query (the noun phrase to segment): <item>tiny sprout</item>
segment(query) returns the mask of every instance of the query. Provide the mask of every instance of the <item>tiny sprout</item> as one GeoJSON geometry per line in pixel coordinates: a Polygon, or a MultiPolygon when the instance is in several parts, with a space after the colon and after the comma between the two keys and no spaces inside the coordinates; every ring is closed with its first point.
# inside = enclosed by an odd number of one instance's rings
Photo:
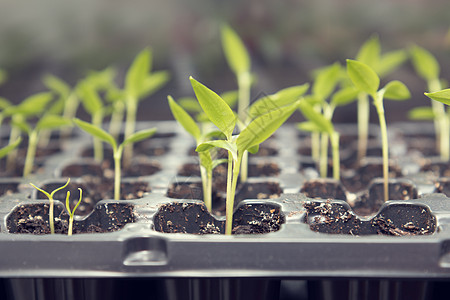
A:
{"type": "Polygon", "coordinates": [[[69,219],[68,236],[70,236],[72,235],[73,227],[74,214],[76,210],[80,204],[82,199],[82,189],[80,188],[78,188],[79,192],[79,199],[78,201],[72,210],[70,208],[69,197],[70,199],[70,191],[67,191],[66,198],[66,208],[69,214],[69,219]]]}
{"type": "Polygon", "coordinates": [[[62,186],[54,190],[50,193],[47,192],[35,186],[34,184],[30,183],[31,187],[32,186],[39,191],[46,195],[49,200],[50,204],[49,211],[49,221],[51,234],[54,234],[55,232],[54,221],[54,198],[53,198],[55,193],[63,189],[68,186],[69,182],[70,182],[70,178],[69,178],[66,183],[62,186]]]}

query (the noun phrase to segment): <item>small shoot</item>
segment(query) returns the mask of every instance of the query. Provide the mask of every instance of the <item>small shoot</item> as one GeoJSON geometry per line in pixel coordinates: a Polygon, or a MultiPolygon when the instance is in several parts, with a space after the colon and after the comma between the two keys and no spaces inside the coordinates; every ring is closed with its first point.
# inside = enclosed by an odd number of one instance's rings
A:
{"type": "MultiPolygon", "coordinates": [[[[152,62],[152,52],[148,48],[141,51],[136,57],[132,63],[126,74],[123,91],[125,102],[126,110],[125,135],[125,139],[134,134],[135,130],[138,105],[140,101],[154,93],[167,83],[170,77],[168,71],[163,71],[151,72],[152,62]]],[[[127,145],[124,151],[124,165],[127,166],[129,165],[133,156],[133,144],[131,143],[127,145]]]]}
{"type": "Polygon", "coordinates": [[[138,131],[127,137],[120,145],[112,135],[94,124],[83,121],[79,119],[75,118],[73,120],[76,125],[83,130],[95,137],[107,143],[111,146],[113,150],[114,164],[114,199],[119,201],[120,197],[121,173],[121,162],[123,151],[126,146],[143,140],[151,137],[156,132],[156,128],[154,128],[138,131]]]}
{"type": "MultiPolygon", "coordinates": [[[[426,96],[433,100],[443,104],[447,105],[446,116],[447,121],[450,125],[450,110],[448,107],[450,104],[450,89],[443,89],[445,90],[436,91],[438,92],[425,93],[426,96]]],[[[450,141],[450,137],[446,137],[448,138],[441,141],[442,150],[446,152],[450,152],[450,145],[448,142],[449,139],[450,141]],[[447,141],[444,145],[443,141],[447,141]],[[447,149],[442,149],[445,147],[447,149]]],[[[445,161],[449,161],[448,157],[445,161]]],[[[446,133],[449,134],[449,132],[446,133]]]]}
{"type": "Polygon", "coordinates": [[[347,59],[347,71],[350,79],[358,90],[371,96],[373,100],[373,103],[377,111],[379,120],[382,142],[383,167],[384,187],[384,197],[385,201],[389,200],[388,182],[389,170],[389,164],[387,127],[385,117],[383,99],[385,98],[393,100],[405,100],[410,98],[410,93],[407,87],[399,81],[394,80],[386,84],[383,88],[379,89],[380,79],[374,70],[364,63],[358,61],[347,59]]]}
{"type": "MultiPolygon", "coordinates": [[[[356,57],[356,60],[365,64],[372,68],[377,75],[382,78],[391,73],[407,60],[407,53],[403,50],[396,50],[381,54],[381,47],[378,35],[374,35],[365,42],[361,47],[356,57]]],[[[369,96],[365,91],[360,91],[358,98],[358,161],[366,156],[368,140],[369,120],[370,113],[369,96]]]]}
{"type": "Polygon", "coordinates": [[[222,148],[228,151],[227,193],[226,196],[226,227],[225,234],[231,235],[232,231],[232,225],[235,196],[238,179],[244,154],[247,151],[251,153],[257,152],[260,144],[272,135],[291,115],[298,107],[298,100],[292,104],[284,106],[257,117],[244,127],[238,135],[232,135],[237,123],[237,119],[234,113],[225,101],[217,94],[190,76],[191,83],[197,98],[203,110],[210,120],[223,134],[227,138],[224,140],[215,140],[203,142],[197,147],[196,151],[201,152],[206,151],[212,148],[222,148]]]}
{"type": "Polygon", "coordinates": [[[50,193],[47,192],[42,189],[38,188],[38,187],[31,183],[29,184],[32,186],[36,189],[44,194],[49,200],[49,223],[51,235],[55,233],[54,218],[54,198],[55,193],[67,187],[70,181],[70,177],[66,183],[62,186],[54,190],[50,193]]]}
{"type": "MultiPolygon", "coordinates": [[[[428,92],[435,92],[443,89],[440,79],[440,67],[438,61],[430,52],[423,48],[418,46],[413,46],[410,50],[413,65],[417,74],[427,82],[428,92]]],[[[450,158],[450,152],[448,148],[450,131],[449,127],[450,125],[446,116],[445,111],[444,104],[437,101],[431,101],[431,107],[433,114],[433,118],[436,136],[437,136],[436,143],[436,148],[439,152],[443,161],[448,161],[450,158]]],[[[424,114],[425,108],[416,108],[411,114],[415,115],[424,114]]]]}
{"type": "Polygon", "coordinates": [[[66,208],[69,214],[69,221],[68,232],[68,236],[71,236],[73,231],[73,227],[74,215],[76,210],[81,203],[82,199],[82,189],[80,188],[78,188],[79,192],[79,199],[76,204],[72,210],[70,208],[70,200],[69,202],[70,195],[70,191],[67,191],[65,205],[66,203],[66,208]]]}

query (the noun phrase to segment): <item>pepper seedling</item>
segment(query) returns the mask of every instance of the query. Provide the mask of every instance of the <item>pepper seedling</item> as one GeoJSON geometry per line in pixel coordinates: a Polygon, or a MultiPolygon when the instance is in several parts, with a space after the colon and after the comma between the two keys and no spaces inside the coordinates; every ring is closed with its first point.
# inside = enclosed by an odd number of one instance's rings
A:
{"type": "Polygon", "coordinates": [[[24,120],[13,120],[11,125],[15,126],[28,135],[28,145],[26,157],[23,172],[24,177],[28,176],[31,172],[33,167],[38,143],[41,132],[48,130],[56,129],[60,128],[64,126],[68,126],[72,125],[70,121],[62,117],[55,115],[44,115],[34,126],[34,128],[30,125],[24,120]]]}
{"type": "Polygon", "coordinates": [[[44,190],[39,188],[30,182],[31,187],[32,186],[36,189],[44,194],[49,200],[49,223],[51,235],[55,233],[54,218],[54,198],[53,198],[56,192],[63,189],[68,186],[69,182],[70,182],[70,178],[68,178],[67,182],[62,186],[54,190],[50,193],[49,193],[44,190]]]}
{"type": "Polygon", "coordinates": [[[73,231],[73,227],[74,215],[76,210],[80,204],[82,200],[82,189],[80,188],[78,188],[79,192],[79,199],[76,204],[72,210],[70,208],[69,197],[70,199],[70,191],[67,191],[66,196],[66,203],[65,201],[67,212],[68,210],[69,217],[68,236],[71,236],[73,231]]]}
{"type": "MultiPolygon", "coordinates": [[[[450,89],[445,89],[438,91],[429,93],[425,93],[426,96],[433,100],[443,104],[447,105],[447,110],[446,115],[447,121],[450,125],[450,110],[448,107],[450,104],[450,89]]],[[[447,137],[447,139],[441,140],[442,151],[443,150],[446,152],[450,152],[449,147],[450,149],[450,143],[449,145],[448,140],[450,140],[450,137],[447,137]],[[442,143],[447,140],[447,143],[442,143]],[[446,147],[446,149],[442,149],[445,147],[446,147]]],[[[444,157],[443,160],[445,161],[449,161],[449,158],[444,157]]],[[[446,134],[449,134],[448,130],[446,134]]]]}
{"type": "Polygon", "coordinates": [[[201,152],[206,151],[212,148],[222,148],[228,151],[227,193],[226,196],[226,227],[225,234],[230,235],[232,232],[232,226],[234,202],[237,184],[244,152],[257,153],[260,144],[268,138],[285,122],[298,107],[299,100],[294,103],[269,112],[256,118],[243,128],[238,135],[232,135],[237,123],[237,119],[234,113],[224,100],[214,92],[190,76],[191,83],[197,98],[203,110],[210,120],[223,134],[227,138],[224,140],[216,140],[203,142],[197,147],[196,151],[201,152]]]}
{"type": "Polygon", "coordinates": [[[123,140],[125,141],[118,145],[118,143],[112,135],[101,128],[91,123],[86,122],[76,118],[73,120],[76,125],[86,132],[99,139],[103,141],[108,143],[113,149],[114,164],[114,199],[119,201],[120,197],[121,171],[121,161],[124,148],[128,145],[141,141],[150,137],[155,134],[157,128],[154,128],[138,131],[123,140]]]}
{"type": "MultiPolygon", "coordinates": [[[[170,77],[168,71],[163,71],[151,72],[152,58],[152,52],[148,48],[141,51],[136,57],[132,63],[126,74],[124,85],[123,94],[125,100],[126,112],[126,119],[124,132],[125,134],[125,139],[134,134],[135,130],[138,105],[141,100],[151,95],[167,83],[170,77]]],[[[124,151],[124,165],[128,166],[133,155],[133,144],[129,143],[124,151]]]]}
{"type": "MultiPolygon", "coordinates": [[[[449,137],[450,135],[449,122],[445,112],[444,104],[437,101],[431,101],[431,108],[427,107],[417,107],[410,112],[410,116],[416,119],[430,119],[434,121],[435,132],[437,137],[436,142],[437,143],[436,148],[439,152],[442,160],[447,161],[450,159],[450,153],[448,145],[450,142],[449,137]]],[[[423,48],[418,46],[413,46],[410,50],[411,57],[414,68],[417,74],[427,82],[428,91],[432,93],[443,89],[440,78],[440,67],[438,61],[430,52],[423,48]]]]}
{"type": "Polygon", "coordinates": [[[395,80],[386,84],[383,88],[379,89],[380,82],[380,78],[372,68],[361,62],[353,60],[347,59],[347,72],[349,77],[357,89],[371,96],[373,100],[373,103],[377,111],[379,120],[382,142],[383,169],[384,187],[384,197],[385,201],[389,200],[388,182],[389,170],[389,163],[387,127],[385,117],[383,100],[384,98],[394,100],[405,100],[410,98],[410,93],[407,87],[402,82],[395,80]]]}
{"type": "MultiPolygon", "coordinates": [[[[366,41],[361,47],[356,57],[356,60],[365,64],[372,68],[380,78],[382,78],[391,73],[402,64],[405,62],[408,56],[405,50],[396,50],[381,54],[381,47],[378,35],[374,35],[366,41]]],[[[368,140],[369,121],[370,109],[368,94],[364,91],[360,91],[357,102],[358,120],[357,119],[358,127],[358,161],[366,156],[368,140]]]]}
{"type": "MultiPolygon", "coordinates": [[[[205,130],[205,126],[199,126],[185,110],[178,104],[174,100],[171,96],[168,96],[169,105],[174,117],[177,121],[196,141],[196,146],[200,145],[201,143],[210,139],[217,134],[217,131],[213,131],[205,130]]],[[[214,168],[228,160],[224,159],[213,159],[212,149],[198,152],[201,178],[202,180],[203,196],[205,204],[208,210],[212,212],[212,177],[214,168]]]]}

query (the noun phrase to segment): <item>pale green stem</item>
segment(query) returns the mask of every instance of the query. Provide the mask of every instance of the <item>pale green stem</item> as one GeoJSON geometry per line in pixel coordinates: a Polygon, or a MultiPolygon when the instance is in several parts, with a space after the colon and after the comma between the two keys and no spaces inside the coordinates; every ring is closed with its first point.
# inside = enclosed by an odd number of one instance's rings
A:
{"type": "MultiPolygon", "coordinates": [[[[100,163],[103,161],[103,141],[96,137],[93,137],[93,141],[94,157],[95,160],[100,163]]],[[[96,113],[92,116],[92,124],[96,125],[97,127],[102,128],[103,114],[101,111],[96,113]]]]}
{"type": "Polygon", "coordinates": [[[358,124],[358,155],[357,157],[359,161],[366,156],[368,140],[368,133],[370,114],[370,108],[368,96],[366,93],[360,93],[358,96],[358,102],[357,106],[358,116],[357,120],[358,124]]]}
{"type": "Polygon", "coordinates": [[[311,133],[311,155],[314,161],[317,162],[320,160],[320,133],[316,132],[312,132],[314,133],[311,133]]]}
{"type": "Polygon", "coordinates": [[[54,218],[54,201],[52,197],[50,197],[49,200],[49,223],[51,234],[53,234],[55,233],[54,218]]]}
{"type": "Polygon", "coordinates": [[[28,146],[27,151],[24,168],[23,172],[23,176],[25,177],[29,175],[32,171],[33,166],[35,157],[37,144],[38,140],[38,132],[36,131],[32,131],[29,136],[28,146]]]}
{"type": "MultiPolygon", "coordinates": [[[[6,169],[10,171],[13,170],[16,166],[16,161],[18,150],[16,149],[18,148],[14,149],[8,153],[7,160],[6,169]]],[[[15,126],[12,126],[10,134],[9,143],[10,144],[17,140],[18,136],[19,137],[21,132],[20,129],[15,126]]],[[[14,121],[21,121],[24,119],[22,115],[17,115],[12,117],[14,121]]]]}
{"type": "Polygon", "coordinates": [[[68,232],[68,236],[72,236],[73,228],[73,222],[74,218],[72,214],[69,217],[69,223],[68,232]]]}
{"type": "Polygon", "coordinates": [[[380,129],[382,141],[382,145],[383,167],[384,189],[384,200],[387,201],[389,200],[389,188],[388,184],[389,184],[388,180],[389,174],[389,156],[388,151],[389,147],[388,143],[387,128],[383,103],[383,96],[378,94],[377,93],[374,103],[378,113],[380,129]]]}
{"type": "Polygon", "coordinates": [[[38,143],[39,147],[46,148],[48,145],[50,141],[51,137],[52,130],[41,130],[39,137],[39,139],[38,143]]]}
{"type": "MultiPolygon", "coordinates": [[[[435,116],[434,123],[436,135],[436,148],[439,152],[442,160],[448,160],[449,145],[447,141],[448,141],[448,122],[447,117],[445,114],[445,108],[443,103],[437,101],[431,100],[432,108],[433,112],[435,116]]],[[[435,92],[441,89],[441,84],[438,78],[428,82],[428,86],[429,92],[435,92]]]]}
{"type": "Polygon", "coordinates": [[[125,106],[123,102],[124,101],[116,101],[114,104],[114,111],[112,115],[111,116],[109,128],[110,135],[111,134],[117,141],[119,136],[121,128],[124,115],[124,110],[125,106]]]}
{"type": "Polygon", "coordinates": [[[450,159],[450,111],[448,108],[446,118],[444,118],[445,121],[442,128],[441,129],[443,133],[442,135],[442,139],[441,143],[444,147],[441,148],[444,150],[441,154],[441,159],[444,161],[449,161],[450,159]]]}
{"type": "Polygon", "coordinates": [[[212,173],[203,166],[200,163],[200,171],[202,182],[203,194],[203,198],[205,205],[210,213],[212,211],[212,207],[211,192],[212,194],[211,188],[209,184],[210,179],[212,179],[212,173]]]}
{"type": "Polygon", "coordinates": [[[335,131],[331,136],[332,153],[333,165],[333,177],[334,179],[339,181],[340,179],[340,162],[339,143],[339,133],[335,131]]]}
{"type": "Polygon", "coordinates": [[[321,147],[320,170],[320,175],[322,178],[326,178],[328,174],[328,140],[329,136],[327,133],[323,132],[322,134],[321,132],[321,147]]]}
{"type": "MultiPolygon", "coordinates": [[[[72,91],[69,96],[66,102],[63,113],[63,117],[70,120],[74,118],[76,114],[79,104],[80,103],[75,91],[72,91]]],[[[69,126],[61,129],[60,133],[62,138],[63,137],[68,137],[73,129],[69,126]]]]}
{"type": "Polygon", "coordinates": [[[226,209],[226,228],[225,235],[231,235],[232,233],[233,214],[234,208],[235,197],[237,182],[239,175],[241,164],[242,158],[242,154],[239,154],[237,160],[233,162],[232,155],[229,151],[228,165],[227,186],[226,209]]]}
{"type": "MultiPolygon", "coordinates": [[[[125,130],[125,134],[124,139],[128,138],[130,136],[134,133],[135,129],[137,109],[137,105],[138,99],[134,98],[129,98],[126,105],[127,109],[126,117],[125,130]]],[[[130,143],[130,144],[126,146],[124,150],[123,157],[124,167],[128,167],[131,163],[131,162],[133,155],[133,143],[130,143]]]]}
{"type": "Polygon", "coordinates": [[[120,200],[121,180],[121,158],[123,150],[122,146],[120,146],[119,149],[113,149],[114,151],[114,168],[115,172],[114,181],[114,200],[120,200]]]}
{"type": "MultiPolygon", "coordinates": [[[[250,121],[247,115],[247,110],[250,104],[251,80],[251,75],[248,71],[237,76],[238,82],[238,91],[239,95],[238,108],[238,117],[243,123],[244,121],[244,126],[249,125],[250,121]]],[[[241,182],[246,182],[248,177],[248,153],[246,150],[243,154],[241,169],[241,182]]]]}

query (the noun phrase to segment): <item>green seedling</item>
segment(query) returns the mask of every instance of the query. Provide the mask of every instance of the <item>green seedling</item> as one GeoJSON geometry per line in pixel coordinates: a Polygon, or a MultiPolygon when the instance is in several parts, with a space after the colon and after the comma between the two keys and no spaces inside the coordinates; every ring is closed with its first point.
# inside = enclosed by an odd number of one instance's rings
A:
{"type": "MultiPolygon", "coordinates": [[[[233,71],[237,79],[238,89],[238,120],[243,123],[244,128],[250,121],[247,116],[246,111],[250,104],[250,95],[252,82],[251,65],[250,57],[243,42],[235,31],[231,27],[224,25],[221,33],[223,50],[227,61],[231,70],[233,71]]],[[[243,156],[241,175],[241,182],[246,182],[248,175],[248,154],[246,151],[243,156]]]]}
{"type": "MultiPolygon", "coordinates": [[[[301,101],[299,104],[299,108],[308,121],[299,124],[299,129],[302,130],[320,133],[325,136],[327,141],[329,136],[331,143],[332,149],[333,171],[333,178],[340,181],[340,164],[339,141],[340,135],[334,128],[333,124],[328,118],[321,114],[316,111],[307,101],[301,101]]],[[[326,169],[324,175],[321,167],[321,177],[326,177],[326,169]]],[[[322,145],[322,151],[324,147],[328,148],[328,141],[326,145],[322,145]]],[[[328,160],[327,155],[324,160],[325,160],[326,164],[328,160]]],[[[328,164],[324,165],[327,169],[328,164]]]]}
{"type": "Polygon", "coordinates": [[[121,171],[121,161],[123,152],[125,147],[130,144],[138,142],[151,137],[156,132],[156,128],[153,128],[139,131],[134,133],[128,137],[120,144],[116,141],[112,135],[101,128],[91,123],[86,122],[76,118],[72,120],[74,120],[75,124],[83,130],[95,137],[107,143],[111,146],[113,150],[114,164],[114,199],[119,201],[120,197],[121,171]]]}
{"type": "Polygon", "coordinates": [[[389,166],[387,126],[385,118],[383,100],[384,98],[394,100],[404,100],[410,98],[410,93],[407,87],[399,81],[394,80],[386,84],[383,88],[379,89],[380,82],[380,78],[372,68],[361,62],[348,59],[347,62],[347,68],[348,76],[359,91],[366,93],[372,97],[374,105],[377,111],[379,120],[382,142],[383,166],[384,188],[384,197],[385,201],[389,200],[388,184],[389,166]]]}
{"type": "Polygon", "coordinates": [[[66,208],[69,214],[69,221],[68,232],[68,236],[71,236],[73,231],[73,227],[74,215],[76,210],[80,204],[82,200],[82,189],[80,188],[78,188],[79,192],[79,199],[78,201],[72,210],[70,208],[69,197],[70,199],[70,191],[67,191],[66,198],[66,208]]]}
{"type": "MultiPolygon", "coordinates": [[[[407,53],[403,50],[396,50],[381,54],[381,48],[378,36],[374,35],[362,45],[356,57],[356,60],[365,64],[372,68],[380,78],[382,78],[391,73],[407,60],[407,53]]],[[[358,97],[358,160],[359,160],[366,156],[368,139],[369,119],[370,111],[369,96],[365,91],[361,91],[358,97]]]]}
{"type": "Polygon", "coordinates": [[[40,135],[43,131],[57,129],[62,127],[71,125],[71,121],[59,116],[53,115],[44,115],[34,126],[34,128],[24,120],[13,120],[12,125],[18,128],[24,132],[28,135],[28,145],[23,174],[24,177],[28,176],[32,171],[34,163],[35,157],[40,135]]]}
{"type": "MultiPolygon", "coordinates": [[[[443,89],[440,78],[440,69],[439,64],[435,57],[428,51],[418,46],[412,46],[410,51],[412,62],[417,74],[427,82],[428,92],[435,92],[443,89]]],[[[410,113],[414,117],[425,117],[425,114],[431,115],[434,122],[435,130],[437,138],[436,141],[436,147],[439,151],[442,160],[448,161],[450,157],[450,152],[448,148],[449,141],[450,125],[446,116],[445,111],[444,104],[437,101],[432,101],[431,104],[432,116],[425,107],[420,107],[415,109],[410,113]]]]}
{"type": "MultiPolygon", "coordinates": [[[[446,119],[447,119],[448,124],[450,124],[450,110],[448,107],[450,104],[450,89],[446,89],[435,92],[427,93],[424,94],[429,98],[445,105],[447,105],[446,119]]],[[[446,137],[448,138],[442,140],[441,143],[442,149],[445,153],[450,152],[449,148],[450,146],[449,142],[450,138],[450,137],[446,137]]],[[[442,158],[446,161],[450,160],[449,159],[445,157],[442,158]]],[[[449,131],[446,131],[447,134],[449,134],[449,131]]]]}
{"type": "MultiPolygon", "coordinates": [[[[25,122],[28,118],[32,117],[36,117],[42,115],[47,108],[49,102],[53,99],[53,95],[48,92],[41,93],[35,94],[23,100],[22,102],[15,106],[9,106],[5,108],[2,112],[3,116],[11,118],[11,123],[20,123],[25,122]]],[[[12,170],[16,167],[16,162],[17,153],[16,149],[9,152],[7,159],[7,170],[12,170]]],[[[11,126],[10,136],[9,143],[15,142],[20,135],[21,129],[16,126],[11,126]]]]}
{"type": "MultiPolygon", "coordinates": [[[[196,146],[212,138],[215,133],[214,131],[207,130],[205,126],[199,126],[185,110],[180,105],[175,102],[171,96],[168,96],[169,105],[174,117],[177,121],[196,141],[196,146]]],[[[212,177],[214,168],[220,164],[226,162],[226,159],[213,159],[214,155],[212,149],[199,152],[198,151],[200,171],[202,182],[204,202],[208,210],[212,212],[212,177]]]]}
{"type": "Polygon", "coordinates": [[[34,184],[30,183],[30,185],[34,187],[36,189],[44,194],[49,200],[49,223],[51,234],[55,234],[54,217],[54,198],[53,198],[56,192],[63,189],[68,186],[69,182],[70,182],[70,178],[69,178],[66,183],[62,186],[54,190],[50,193],[47,192],[35,186],[34,184]]]}
{"type": "Polygon", "coordinates": [[[288,105],[269,112],[258,117],[253,120],[246,126],[241,131],[238,135],[232,135],[237,123],[237,119],[234,113],[225,101],[217,94],[191,77],[190,80],[197,98],[203,110],[210,120],[225,136],[225,140],[216,140],[203,142],[197,147],[196,151],[201,152],[206,151],[212,148],[222,148],[228,151],[227,193],[226,200],[226,230],[225,234],[230,235],[232,232],[232,224],[234,203],[236,188],[243,156],[245,151],[252,153],[257,152],[260,144],[272,135],[291,115],[298,108],[298,101],[288,105]]]}
{"type": "MultiPolygon", "coordinates": [[[[102,126],[104,117],[108,108],[104,106],[102,100],[98,94],[97,90],[87,81],[78,84],[78,93],[84,108],[91,116],[91,123],[98,127],[102,126]]],[[[103,159],[103,145],[101,140],[94,136],[93,137],[94,159],[100,163],[103,159]]]]}
{"type": "MultiPolygon", "coordinates": [[[[169,78],[169,75],[167,71],[163,71],[151,72],[152,58],[152,52],[148,49],[144,49],[135,58],[127,72],[125,79],[123,92],[125,101],[126,110],[125,139],[134,134],[135,130],[138,105],[141,100],[149,96],[155,92],[168,82],[169,78]]],[[[124,151],[124,163],[127,167],[131,161],[133,154],[133,150],[132,143],[129,143],[124,151]]]]}

